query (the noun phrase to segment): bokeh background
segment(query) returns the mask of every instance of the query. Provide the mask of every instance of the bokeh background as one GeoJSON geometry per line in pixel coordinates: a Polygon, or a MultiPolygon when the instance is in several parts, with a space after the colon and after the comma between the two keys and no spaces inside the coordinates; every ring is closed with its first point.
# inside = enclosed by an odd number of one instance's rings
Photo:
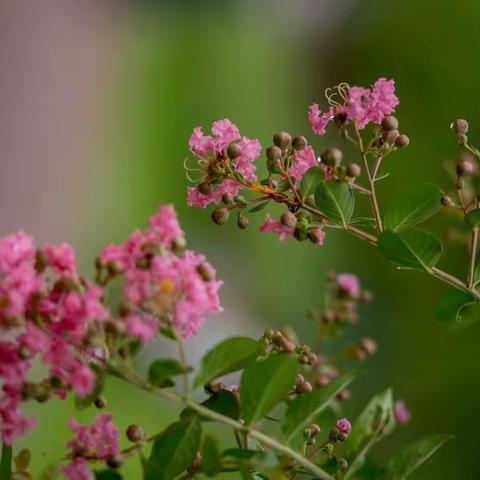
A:
{"type": "MultiPolygon", "coordinates": [[[[160,203],[174,202],[193,249],[206,253],[226,283],[221,292],[225,313],[209,321],[187,349],[193,363],[204,349],[226,335],[247,332],[258,336],[266,326],[294,325],[306,339],[313,328],[303,313],[319,301],[324,276],[330,269],[355,272],[375,295],[375,302],[365,310],[359,332],[376,338],[381,346],[376,359],[353,388],[354,398],[346,408],[353,416],[372,394],[391,384],[397,397],[405,398],[414,415],[410,424],[399,430],[375,455],[384,460],[399,444],[431,432],[453,432],[458,438],[411,478],[420,479],[476,479],[480,477],[478,448],[479,414],[479,326],[456,331],[437,322],[433,306],[448,289],[421,273],[399,272],[366,243],[332,232],[323,248],[294,242],[278,243],[274,236],[258,234],[259,217],[247,231],[213,225],[205,211],[185,207],[186,182],[182,164],[188,153],[187,140],[193,128],[227,116],[237,123],[244,134],[268,145],[275,129],[307,134],[316,149],[343,144],[333,133],[324,139],[314,138],[306,118],[308,104],[322,99],[324,88],[342,81],[367,86],[382,75],[396,80],[401,103],[397,111],[402,130],[412,138],[411,147],[388,160],[391,177],[379,186],[383,204],[401,194],[404,184],[429,180],[447,181],[440,168],[443,161],[459,152],[448,125],[458,115],[471,120],[472,139],[479,135],[480,33],[480,3],[474,1],[290,0],[211,0],[143,1],[53,0],[24,2],[5,0],[0,3],[0,234],[24,228],[40,242],[68,241],[76,247],[84,273],[92,272],[91,260],[104,243],[123,240],[133,228],[142,226],[160,203]]],[[[21,443],[32,448],[34,474],[63,455],[68,432],[66,423],[73,411],[71,403],[51,402],[47,407],[31,406],[32,413],[38,414],[41,426],[21,443]]],[[[122,427],[134,422],[143,423],[151,433],[158,430],[176,415],[166,403],[111,382],[106,396],[122,427]]],[[[442,261],[446,269],[462,274],[464,250],[452,247],[442,261]]],[[[124,467],[125,478],[140,478],[137,463],[131,462],[124,467]]],[[[169,347],[163,343],[151,348],[149,355],[163,355],[169,347]]],[[[94,412],[76,414],[81,420],[89,420],[94,412]]]]}

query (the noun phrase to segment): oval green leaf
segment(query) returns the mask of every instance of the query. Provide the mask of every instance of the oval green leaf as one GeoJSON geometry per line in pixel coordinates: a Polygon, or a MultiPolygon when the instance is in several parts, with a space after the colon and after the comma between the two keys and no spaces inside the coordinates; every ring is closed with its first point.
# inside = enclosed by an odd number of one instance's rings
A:
{"type": "Polygon", "coordinates": [[[441,198],[443,194],[442,190],[435,185],[431,184],[417,186],[398,197],[397,202],[389,209],[385,212],[384,221],[386,229],[397,232],[405,228],[414,226],[425,221],[436,213],[441,207],[441,198]]]}
{"type": "Polygon", "coordinates": [[[322,181],[315,191],[315,203],[318,209],[331,221],[336,224],[341,225],[346,228],[353,214],[354,208],[354,196],[352,191],[347,184],[341,182],[330,180],[332,181],[322,181]]]}
{"type": "Polygon", "coordinates": [[[226,374],[243,369],[255,361],[258,356],[262,353],[263,349],[262,345],[256,340],[246,337],[235,337],[223,341],[211,350],[203,357],[200,371],[195,379],[194,386],[197,387],[226,374]]]}
{"type": "Polygon", "coordinates": [[[323,169],[319,166],[315,166],[308,169],[305,173],[301,181],[300,186],[300,191],[304,198],[307,197],[315,192],[320,183],[324,180],[325,176],[323,169]]]}
{"type": "Polygon", "coordinates": [[[287,441],[289,441],[304,428],[307,423],[311,423],[322,411],[328,407],[331,402],[339,392],[347,387],[356,376],[352,374],[347,374],[334,380],[326,386],[315,390],[312,393],[299,396],[290,403],[281,427],[286,437],[287,441]]]}
{"type": "Polygon", "coordinates": [[[470,227],[474,229],[479,227],[480,225],[480,209],[474,209],[476,210],[472,210],[465,214],[465,221],[470,227]]]}
{"type": "Polygon", "coordinates": [[[417,441],[409,445],[397,456],[393,458],[389,465],[389,470],[394,474],[395,479],[402,480],[406,478],[415,470],[428,460],[436,451],[453,438],[453,436],[445,434],[437,434],[417,441]]]}
{"type": "MultiPolygon", "coordinates": [[[[203,406],[218,413],[236,420],[238,420],[240,415],[240,405],[237,396],[233,393],[227,390],[221,390],[221,391],[212,395],[200,404],[203,406]]],[[[210,421],[210,419],[205,416],[200,415],[194,410],[190,408],[186,408],[179,414],[182,420],[187,418],[192,415],[197,415],[203,421],[210,421]]]]}
{"type": "Polygon", "coordinates": [[[175,383],[171,377],[182,374],[188,373],[191,369],[183,366],[176,360],[172,359],[157,359],[150,365],[148,373],[148,379],[151,384],[160,388],[172,387],[175,383]]]}
{"type": "Polygon", "coordinates": [[[424,271],[431,271],[438,261],[442,253],[443,248],[439,240],[432,235],[421,230],[413,229],[409,229],[396,233],[390,231],[386,231],[381,234],[378,239],[379,243],[379,248],[386,258],[404,267],[424,271]]]}
{"type": "Polygon", "coordinates": [[[215,436],[211,434],[207,434],[204,438],[202,447],[201,452],[202,457],[201,463],[202,473],[210,477],[214,477],[220,472],[222,467],[221,462],[221,455],[219,446],[219,442],[215,436]]]}
{"type": "Polygon", "coordinates": [[[248,425],[258,420],[270,412],[273,407],[286,398],[290,390],[294,387],[298,365],[296,357],[283,354],[276,354],[264,360],[254,363],[244,371],[241,381],[241,406],[243,417],[248,425]]]}
{"type": "Polygon", "coordinates": [[[201,435],[201,423],[197,416],[192,416],[187,421],[183,421],[172,424],[164,431],[160,435],[154,442],[151,453],[146,465],[144,480],[172,480],[191,466],[200,445],[201,435]]]}

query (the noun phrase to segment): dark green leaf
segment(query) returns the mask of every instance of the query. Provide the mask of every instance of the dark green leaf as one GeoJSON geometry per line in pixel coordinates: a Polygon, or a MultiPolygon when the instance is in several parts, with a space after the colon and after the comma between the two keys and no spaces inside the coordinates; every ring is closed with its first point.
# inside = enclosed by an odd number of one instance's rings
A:
{"type": "Polygon", "coordinates": [[[209,476],[214,476],[221,471],[221,467],[220,452],[219,445],[216,437],[211,434],[207,434],[204,438],[202,447],[201,451],[202,457],[201,464],[202,472],[209,476]]]}
{"type": "Polygon", "coordinates": [[[480,225],[480,209],[476,209],[469,212],[465,215],[465,221],[470,227],[474,228],[478,228],[480,225]]]}
{"type": "Polygon", "coordinates": [[[117,472],[113,470],[103,470],[101,471],[96,471],[95,474],[95,479],[98,480],[122,480],[123,477],[117,472]]]}
{"type": "Polygon", "coordinates": [[[280,192],[280,193],[288,191],[291,187],[290,182],[287,180],[289,179],[285,179],[280,182],[275,189],[275,191],[280,192]]]}
{"type": "Polygon", "coordinates": [[[395,426],[395,422],[393,410],[393,400],[391,388],[378,395],[374,396],[353,425],[352,431],[346,443],[346,457],[349,462],[350,466],[344,478],[350,478],[363,464],[366,455],[372,446],[385,436],[391,433],[395,426]]]}
{"type": "Polygon", "coordinates": [[[462,306],[457,312],[456,322],[463,326],[467,326],[480,320],[480,302],[471,302],[462,306]]]}
{"type": "Polygon", "coordinates": [[[241,405],[243,417],[247,424],[251,424],[270,412],[273,407],[286,398],[289,392],[294,386],[298,366],[296,357],[283,354],[278,354],[253,364],[244,371],[241,381],[241,405]]]}
{"type": "Polygon", "coordinates": [[[318,209],[331,221],[336,224],[346,227],[351,219],[354,209],[354,197],[352,192],[348,185],[342,182],[335,181],[323,181],[318,187],[315,193],[315,203],[318,209]]]}
{"type": "Polygon", "coordinates": [[[301,181],[300,186],[300,191],[304,198],[314,193],[320,183],[324,180],[325,176],[324,172],[322,168],[318,166],[314,166],[307,170],[304,175],[301,181]]]}
{"type": "Polygon", "coordinates": [[[425,462],[442,446],[453,438],[451,435],[441,434],[437,434],[417,441],[409,445],[389,463],[389,470],[395,475],[395,479],[402,480],[406,478],[415,470],[425,462]]]}
{"type": "Polygon", "coordinates": [[[443,194],[442,190],[435,185],[429,184],[417,186],[400,196],[392,207],[386,211],[384,219],[385,228],[392,231],[397,232],[407,227],[411,227],[425,221],[437,212],[441,207],[441,198],[443,194]]]}
{"type": "Polygon", "coordinates": [[[299,432],[304,428],[307,423],[312,423],[315,417],[321,413],[330,403],[341,390],[345,389],[354,378],[353,374],[348,374],[336,379],[326,386],[315,390],[311,393],[300,396],[290,403],[282,425],[282,429],[288,442],[299,432]]]}
{"type": "Polygon", "coordinates": [[[152,448],[151,454],[147,462],[144,480],[172,480],[191,466],[197,451],[199,450],[201,435],[201,423],[197,417],[193,416],[187,420],[175,423],[166,429],[155,441],[152,448]]]}
{"type": "Polygon", "coordinates": [[[257,341],[247,337],[235,337],[223,341],[211,350],[203,357],[202,362],[201,369],[196,378],[194,383],[195,387],[205,384],[221,376],[244,368],[253,362],[262,353],[263,349],[262,345],[257,341]]]}
{"type": "Polygon", "coordinates": [[[266,201],[254,207],[249,210],[250,213],[255,213],[260,211],[267,207],[269,203],[269,200],[266,201]]]}
{"type": "Polygon", "coordinates": [[[181,365],[177,360],[171,359],[158,359],[153,361],[149,368],[148,375],[148,379],[151,384],[160,388],[164,388],[172,386],[176,383],[170,377],[190,372],[190,369],[181,365]]]}
{"type": "Polygon", "coordinates": [[[0,480],[11,480],[12,451],[12,446],[2,443],[2,448],[0,464],[0,480]]]}
{"type": "Polygon", "coordinates": [[[439,301],[437,307],[436,312],[439,319],[442,322],[450,324],[455,324],[457,321],[457,314],[460,309],[467,304],[473,302],[473,297],[465,292],[459,290],[455,290],[442,296],[439,301]]]}
{"type": "MultiPolygon", "coordinates": [[[[240,417],[240,407],[236,394],[226,390],[222,390],[219,392],[212,395],[200,405],[202,405],[211,410],[236,420],[240,417]]],[[[192,415],[198,415],[197,412],[189,408],[185,408],[180,415],[181,419],[185,419],[192,415]]],[[[200,416],[202,421],[209,421],[207,417],[200,416]]]]}
{"type": "Polygon", "coordinates": [[[166,338],[167,338],[176,342],[177,338],[174,331],[169,327],[167,326],[162,326],[159,331],[160,334],[166,338]]]}
{"type": "Polygon", "coordinates": [[[396,233],[387,230],[379,236],[379,247],[386,258],[404,267],[424,271],[431,271],[438,261],[441,255],[443,248],[438,239],[432,235],[421,230],[413,229],[409,229],[396,233]]]}

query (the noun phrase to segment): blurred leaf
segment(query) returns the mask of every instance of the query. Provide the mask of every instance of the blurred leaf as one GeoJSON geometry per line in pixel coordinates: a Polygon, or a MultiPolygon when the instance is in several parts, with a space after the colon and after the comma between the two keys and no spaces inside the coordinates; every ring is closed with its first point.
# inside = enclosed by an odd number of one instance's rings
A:
{"type": "Polygon", "coordinates": [[[424,271],[430,271],[435,266],[439,259],[443,250],[442,246],[438,239],[432,235],[421,230],[413,229],[408,229],[399,233],[395,233],[391,231],[384,231],[378,238],[379,244],[379,248],[386,258],[404,267],[424,271]]]}
{"type": "Polygon", "coordinates": [[[202,447],[201,451],[202,459],[201,461],[202,473],[204,473],[208,476],[214,476],[221,471],[220,451],[219,446],[218,440],[215,436],[211,434],[207,434],[204,438],[202,447]]]}
{"type": "Polygon", "coordinates": [[[479,227],[480,223],[480,209],[474,209],[476,210],[472,210],[465,214],[465,221],[470,227],[475,228],[479,227]]]}
{"type": "Polygon", "coordinates": [[[352,219],[350,222],[351,225],[359,226],[360,227],[364,227],[375,228],[376,224],[376,220],[374,218],[362,217],[357,217],[359,218],[352,219]]]}
{"type": "Polygon", "coordinates": [[[122,480],[123,478],[121,474],[116,471],[112,470],[104,470],[100,471],[96,471],[95,474],[95,479],[98,480],[122,480]]]}
{"type": "Polygon", "coordinates": [[[325,176],[324,172],[322,168],[318,166],[315,166],[308,169],[305,173],[301,181],[299,189],[303,196],[305,198],[315,192],[320,183],[324,180],[325,176]]]}
{"type": "Polygon", "coordinates": [[[470,302],[460,308],[457,312],[456,318],[456,322],[463,325],[463,326],[467,326],[471,324],[480,320],[480,302],[470,302]]]}
{"type": "MultiPolygon", "coordinates": [[[[226,390],[221,390],[221,391],[210,396],[208,399],[201,403],[202,406],[233,419],[238,420],[240,415],[240,407],[236,394],[226,390]]],[[[186,408],[181,413],[179,418],[184,419],[191,415],[198,415],[198,413],[190,408],[186,408]]],[[[210,421],[210,419],[200,415],[201,421],[210,421]]]]}
{"type": "Polygon", "coordinates": [[[167,326],[163,326],[159,329],[159,333],[166,338],[171,339],[169,340],[177,341],[177,338],[174,331],[173,331],[171,327],[167,326]]]}
{"type": "Polygon", "coordinates": [[[442,190],[434,184],[426,184],[424,185],[416,186],[398,197],[395,204],[389,209],[385,213],[384,221],[386,229],[397,232],[404,228],[413,226],[425,221],[437,212],[441,207],[441,198],[443,194],[442,190]]]}
{"type": "Polygon", "coordinates": [[[254,207],[249,210],[249,213],[254,213],[258,212],[262,210],[268,206],[270,202],[269,200],[266,201],[254,207]]]}
{"type": "Polygon", "coordinates": [[[346,183],[331,180],[333,181],[323,181],[318,187],[315,193],[315,203],[318,209],[332,222],[345,227],[347,226],[352,216],[354,209],[354,197],[352,192],[346,183]]]}
{"type": "Polygon", "coordinates": [[[247,424],[251,424],[265,415],[269,413],[272,408],[286,397],[294,385],[298,367],[297,360],[294,356],[283,354],[277,354],[271,356],[265,360],[260,361],[253,364],[244,371],[241,381],[241,406],[243,417],[247,424]]]}
{"type": "Polygon", "coordinates": [[[149,368],[148,375],[148,379],[151,384],[161,388],[169,387],[175,385],[175,382],[171,378],[171,377],[189,372],[192,369],[182,366],[177,360],[171,359],[158,359],[153,361],[149,368]]]}
{"type": "Polygon", "coordinates": [[[378,395],[374,396],[355,422],[350,435],[346,442],[346,457],[350,466],[344,478],[350,478],[363,464],[366,455],[372,446],[384,437],[392,432],[395,426],[395,422],[393,410],[393,398],[391,388],[378,395]]]}
{"type": "Polygon", "coordinates": [[[282,426],[282,430],[286,436],[288,442],[309,423],[326,408],[339,392],[348,386],[355,377],[353,374],[347,374],[334,380],[326,386],[321,388],[315,389],[312,393],[299,396],[289,404],[282,426]]]}
{"type": "Polygon", "coordinates": [[[465,292],[459,290],[455,290],[448,293],[442,296],[439,301],[437,307],[436,312],[439,320],[445,323],[456,323],[458,319],[457,316],[458,311],[465,305],[473,301],[473,297],[465,292]]]}
{"type": "Polygon", "coordinates": [[[443,434],[437,434],[417,441],[409,445],[396,456],[389,464],[389,469],[394,475],[396,480],[402,480],[406,478],[415,470],[424,463],[441,447],[447,442],[451,440],[454,436],[443,434]]]}
{"type": "Polygon", "coordinates": [[[355,476],[355,480],[392,480],[387,475],[387,469],[375,463],[370,459],[366,458],[364,463],[362,467],[358,470],[355,476]]]}
{"type": "Polygon", "coordinates": [[[155,441],[152,448],[151,454],[147,462],[144,480],[172,480],[191,466],[197,452],[199,448],[201,436],[201,424],[197,416],[192,416],[186,421],[177,422],[171,425],[164,431],[160,435],[155,441]]]}
{"type": "Polygon", "coordinates": [[[207,353],[202,359],[201,369],[196,378],[194,384],[195,387],[205,384],[221,376],[244,368],[256,360],[257,357],[262,353],[263,349],[262,345],[256,340],[246,337],[235,337],[223,341],[207,353]]]}
{"type": "Polygon", "coordinates": [[[0,464],[0,480],[10,480],[11,478],[12,451],[12,446],[2,443],[2,448],[0,464]]]}
{"type": "Polygon", "coordinates": [[[290,182],[287,180],[289,179],[285,179],[280,182],[275,189],[276,192],[280,192],[280,193],[288,191],[291,187],[290,182]]]}

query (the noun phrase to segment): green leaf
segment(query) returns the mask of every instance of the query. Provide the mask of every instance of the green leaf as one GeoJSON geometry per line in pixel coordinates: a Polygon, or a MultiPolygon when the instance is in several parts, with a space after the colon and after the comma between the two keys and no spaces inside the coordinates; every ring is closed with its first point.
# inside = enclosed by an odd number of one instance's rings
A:
{"type": "Polygon", "coordinates": [[[354,225],[359,227],[368,228],[375,228],[376,224],[376,220],[374,218],[364,217],[357,217],[359,218],[351,219],[350,224],[350,225],[354,225]]]}
{"type": "Polygon", "coordinates": [[[345,476],[345,480],[355,473],[363,465],[366,455],[372,446],[384,437],[392,432],[395,426],[395,422],[393,410],[393,398],[391,388],[373,397],[367,406],[359,416],[353,426],[352,431],[346,443],[346,457],[349,462],[350,466],[345,476]]]}
{"type": "Polygon", "coordinates": [[[467,326],[480,320],[480,302],[470,302],[460,308],[457,312],[456,319],[456,323],[461,324],[463,326],[467,326]]]}
{"type": "Polygon", "coordinates": [[[294,385],[298,367],[296,358],[285,354],[278,354],[271,356],[265,360],[260,361],[253,364],[244,371],[241,381],[241,405],[243,417],[247,424],[251,424],[269,413],[272,408],[286,397],[294,385]]]}
{"type": "Polygon", "coordinates": [[[276,192],[280,192],[280,193],[288,191],[291,187],[290,182],[287,180],[289,179],[285,179],[280,182],[275,189],[276,192]]]}
{"type": "Polygon", "coordinates": [[[315,193],[315,203],[318,209],[331,221],[336,224],[341,225],[346,228],[353,214],[354,208],[354,196],[350,188],[345,183],[331,180],[333,181],[323,181],[318,187],[315,193]]]}
{"type": "Polygon", "coordinates": [[[300,186],[300,191],[305,198],[314,193],[320,183],[324,180],[325,176],[324,172],[322,168],[318,166],[315,166],[308,169],[305,173],[301,181],[300,186]]]}
{"type": "Polygon", "coordinates": [[[436,311],[438,319],[443,323],[452,324],[457,323],[458,319],[457,315],[459,310],[464,306],[472,302],[473,301],[473,297],[465,292],[458,290],[454,290],[442,296],[437,305],[436,311]]]}
{"type": "Polygon", "coordinates": [[[426,184],[417,186],[400,196],[396,204],[386,211],[384,219],[385,228],[392,231],[397,232],[407,227],[411,227],[425,221],[436,213],[441,207],[441,198],[443,194],[442,190],[434,184],[426,184]]]}
{"type": "Polygon", "coordinates": [[[291,440],[294,436],[304,428],[307,423],[312,423],[316,416],[318,415],[326,408],[339,392],[347,387],[356,376],[352,374],[347,374],[333,381],[326,386],[315,390],[312,393],[299,396],[290,403],[282,425],[282,429],[287,438],[287,442],[291,440]]]}
{"type": "Polygon", "coordinates": [[[249,210],[249,213],[255,213],[260,211],[267,207],[270,202],[268,200],[254,207],[249,210]]]}
{"type": "Polygon", "coordinates": [[[421,230],[413,229],[408,229],[398,233],[390,231],[384,231],[378,238],[379,244],[379,248],[386,258],[404,267],[424,271],[431,271],[438,261],[443,251],[443,247],[437,238],[432,235],[421,230]]]}
{"type": "MultiPolygon", "coordinates": [[[[208,399],[201,403],[202,406],[233,419],[238,420],[240,415],[240,406],[236,395],[228,390],[221,390],[221,391],[210,396],[208,399]]],[[[198,415],[198,413],[192,409],[186,408],[181,412],[180,417],[182,419],[186,419],[191,415],[198,415]]],[[[200,415],[201,421],[210,421],[210,419],[200,415]]]]}
{"type": "Polygon", "coordinates": [[[95,474],[95,479],[98,480],[122,480],[123,478],[119,473],[113,470],[103,470],[101,471],[96,471],[95,474]]]}
{"type": "Polygon", "coordinates": [[[199,420],[196,416],[192,416],[186,421],[177,422],[171,425],[164,431],[160,435],[155,441],[152,448],[151,454],[147,462],[144,480],[172,480],[191,466],[197,452],[199,448],[201,436],[201,424],[199,420]]]}
{"type": "Polygon", "coordinates": [[[474,229],[479,227],[480,225],[480,209],[476,209],[468,212],[465,216],[465,221],[470,227],[474,229]]]}
{"type": "Polygon", "coordinates": [[[441,447],[453,438],[453,436],[444,434],[437,434],[417,441],[409,445],[396,456],[389,464],[389,470],[395,475],[395,479],[402,480],[406,478],[415,470],[424,463],[441,447]]]}
{"type": "Polygon", "coordinates": [[[10,480],[11,478],[12,451],[12,446],[2,443],[2,448],[0,464],[0,480],[10,480]]]}
{"type": "Polygon", "coordinates": [[[176,383],[171,378],[171,377],[182,374],[188,373],[191,369],[183,366],[176,360],[172,359],[158,359],[153,361],[149,368],[148,375],[148,379],[151,384],[161,388],[171,387],[176,383]]]}
{"type": "Polygon", "coordinates": [[[207,434],[204,438],[202,447],[201,452],[202,456],[201,465],[202,469],[202,473],[204,473],[208,476],[214,476],[221,471],[222,466],[221,464],[219,444],[215,436],[211,434],[207,434]]]}
{"type": "Polygon", "coordinates": [[[221,376],[244,368],[254,362],[257,357],[262,353],[263,349],[262,345],[257,341],[247,337],[235,337],[223,341],[211,350],[203,357],[200,371],[195,379],[194,386],[197,387],[213,380],[221,376]]]}

